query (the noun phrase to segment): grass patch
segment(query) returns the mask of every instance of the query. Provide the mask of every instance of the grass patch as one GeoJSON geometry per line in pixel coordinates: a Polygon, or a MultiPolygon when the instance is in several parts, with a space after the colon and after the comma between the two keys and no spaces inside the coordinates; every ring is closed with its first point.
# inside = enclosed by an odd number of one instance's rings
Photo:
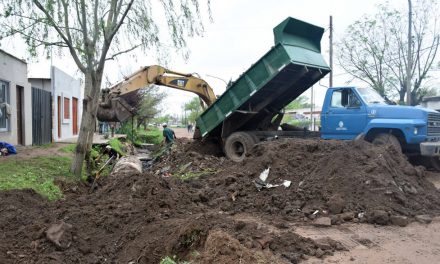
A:
{"type": "Polygon", "coordinates": [[[55,146],[55,143],[46,143],[48,144],[37,145],[33,147],[35,147],[45,149],[51,148],[55,146]]]}
{"type": "Polygon", "coordinates": [[[123,144],[116,138],[114,138],[112,139],[108,142],[111,147],[121,155],[126,155],[124,151],[123,150],[123,144]]]}
{"type": "Polygon", "coordinates": [[[75,151],[76,145],[77,144],[69,144],[65,146],[64,145],[61,149],[60,147],[60,151],[68,153],[73,153],[75,151]]]}
{"type": "Polygon", "coordinates": [[[158,145],[162,143],[163,139],[163,132],[159,129],[155,127],[148,127],[147,130],[138,130],[138,141],[139,141],[143,143],[147,143],[154,144],[158,145]]]}
{"type": "Polygon", "coordinates": [[[73,178],[73,176],[69,171],[72,158],[51,156],[49,157],[37,157],[30,159],[21,160],[19,161],[13,160],[0,163],[0,189],[6,190],[31,188],[43,196],[47,197],[50,200],[55,200],[61,198],[63,195],[59,187],[54,184],[54,179],[58,177],[73,178]]]}

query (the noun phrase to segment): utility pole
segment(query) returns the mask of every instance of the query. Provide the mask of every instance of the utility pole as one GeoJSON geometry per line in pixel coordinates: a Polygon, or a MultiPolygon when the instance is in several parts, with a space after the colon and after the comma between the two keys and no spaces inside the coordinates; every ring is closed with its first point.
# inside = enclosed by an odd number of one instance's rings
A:
{"type": "Polygon", "coordinates": [[[411,0],[408,0],[408,46],[407,63],[407,67],[406,71],[407,75],[406,83],[407,93],[407,105],[411,105],[411,80],[412,60],[412,5],[411,0]]]}
{"type": "MultiPolygon", "coordinates": [[[[329,36],[329,61],[331,70],[333,70],[333,27],[332,16],[330,16],[329,36]]],[[[333,71],[330,72],[329,83],[329,87],[333,87],[333,71]]]]}

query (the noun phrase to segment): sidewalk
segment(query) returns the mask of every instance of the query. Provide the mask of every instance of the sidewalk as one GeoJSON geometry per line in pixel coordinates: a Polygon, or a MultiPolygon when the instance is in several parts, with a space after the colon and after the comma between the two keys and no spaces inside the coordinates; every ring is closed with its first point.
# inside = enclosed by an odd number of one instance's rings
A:
{"type": "MultiPolygon", "coordinates": [[[[101,135],[97,133],[95,133],[93,139],[93,144],[103,144],[108,143],[108,141],[114,138],[126,138],[126,135],[124,134],[115,134],[114,137],[110,137],[106,139],[105,140],[104,135],[101,135]]],[[[62,141],[57,141],[57,143],[77,143],[77,137],[73,137],[75,138],[71,138],[60,140],[62,141]]]]}

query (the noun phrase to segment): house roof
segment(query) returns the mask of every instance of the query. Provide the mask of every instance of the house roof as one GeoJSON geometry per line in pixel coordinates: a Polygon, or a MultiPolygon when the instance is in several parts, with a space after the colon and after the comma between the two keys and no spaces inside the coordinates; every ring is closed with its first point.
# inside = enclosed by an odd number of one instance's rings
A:
{"type": "Polygon", "coordinates": [[[27,64],[27,63],[26,61],[15,56],[1,49],[0,48],[0,53],[4,53],[4,54],[9,56],[25,64],[27,64]]]}
{"type": "Polygon", "coordinates": [[[32,80],[51,80],[51,78],[49,77],[30,77],[27,79],[32,80]]]}
{"type": "Polygon", "coordinates": [[[433,96],[431,97],[425,97],[421,100],[424,102],[435,101],[440,101],[440,96],[433,96]]]}

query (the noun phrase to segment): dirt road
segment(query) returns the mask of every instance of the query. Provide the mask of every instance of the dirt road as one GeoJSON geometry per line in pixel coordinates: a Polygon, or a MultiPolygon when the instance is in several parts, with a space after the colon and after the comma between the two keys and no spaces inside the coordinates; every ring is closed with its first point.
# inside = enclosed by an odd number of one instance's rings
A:
{"type": "Polygon", "coordinates": [[[380,263],[412,263],[425,264],[438,263],[440,259],[440,218],[437,218],[429,225],[417,223],[412,223],[406,227],[386,226],[377,226],[366,224],[346,224],[339,226],[328,228],[319,228],[308,226],[300,227],[295,230],[300,235],[314,239],[329,237],[342,243],[349,251],[343,251],[335,252],[334,256],[330,256],[322,260],[321,259],[311,258],[304,262],[309,264],[324,263],[363,263],[367,264],[380,263]]]}
{"type": "Polygon", "coordinates": [[[188,132],[186,128],[172,128],[175,133],[177,138],[187,138],[189,139],[193,137],[193,133],[188,132]]]}

